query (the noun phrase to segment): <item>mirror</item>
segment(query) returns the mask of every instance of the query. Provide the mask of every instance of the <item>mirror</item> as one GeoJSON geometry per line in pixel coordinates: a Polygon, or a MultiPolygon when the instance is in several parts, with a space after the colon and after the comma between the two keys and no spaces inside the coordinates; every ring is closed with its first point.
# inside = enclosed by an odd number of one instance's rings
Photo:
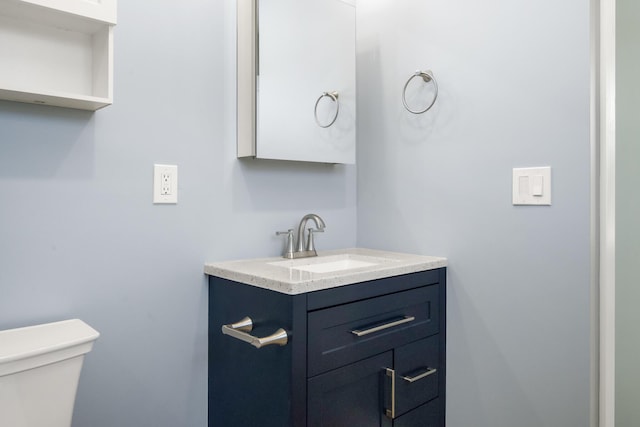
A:
{"type": "Polygon", "coordinates": [[[355,52],[355,0],[238,0],[237,88],[238,128],[238,157],[247,157],[314,162],[355,164],[356,116],[355,52]]]}

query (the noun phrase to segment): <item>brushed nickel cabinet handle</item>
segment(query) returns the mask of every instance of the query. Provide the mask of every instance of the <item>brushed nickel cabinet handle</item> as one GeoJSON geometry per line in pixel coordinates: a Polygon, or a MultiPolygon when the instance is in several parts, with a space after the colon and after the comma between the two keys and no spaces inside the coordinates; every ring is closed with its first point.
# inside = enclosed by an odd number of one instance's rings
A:
{"type": "Polygon", "coordinates": [[[432,368],[426,368],[427,370],[418,375],[412,377],[406,376],[402,376],[402,378],[406,381],[410,383],[412,383],[429,376],[436,373],[438,369],[432,368]]]}
{"type": "Polygon", "coordinates": [[[280,328],[270,335],[266,337],[256,337],[250,334],[253,328],[253,323],[250,317],[246,317],[238,322],[231,324],[223,325],[221,329],[223,334],[228,335],[232,337],[248,343],[257,348],[261,348],[268,345],[276,345],[285,346],[288,342],[288,334],[284,329],[280,328]]]}
{"type": "Polygon", "coordinates": [[[363,330],[352,330],[351,333],[359,337],[367,335],[376,332],[396,326],[414,321],[416,317],[410,316],[405,316],[403,319],[391,321],[392,322],[387,323],[367,329],[363,330]]]}
{"type": "Polygon", "coordinates": [[[386,377],[390,377],[391,381],[391,408],[386,408],[385,415],[389,418],[393,420],[396,416],[395,411],[396,413],[395,402],[396,401],[395,390],[396,386],[395,381],[395,370],[389,368],[385,368],[386,377]]]}

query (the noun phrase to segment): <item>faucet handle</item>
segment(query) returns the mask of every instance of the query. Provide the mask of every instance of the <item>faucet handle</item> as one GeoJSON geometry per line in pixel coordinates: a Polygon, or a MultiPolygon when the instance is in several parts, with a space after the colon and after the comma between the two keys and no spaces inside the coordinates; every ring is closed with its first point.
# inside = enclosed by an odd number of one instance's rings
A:
{"type": "Polygon", "coordinates": [[[324,229],[317,229],[309,228],[308,231],[308,236],[306,248],[306,251],[311,251],[315,252],[314,239],[314,233],[320,232],[324,232],[324,229]]]}
{"type": "Polygon", "coordinates": [[[286,231],[276,231],[276,235],[287,235],[287,239],[286,248],[284,252],[283,253],[283,257],[289,259],[293,258],[293,229],[290,229],[286,231]]]}

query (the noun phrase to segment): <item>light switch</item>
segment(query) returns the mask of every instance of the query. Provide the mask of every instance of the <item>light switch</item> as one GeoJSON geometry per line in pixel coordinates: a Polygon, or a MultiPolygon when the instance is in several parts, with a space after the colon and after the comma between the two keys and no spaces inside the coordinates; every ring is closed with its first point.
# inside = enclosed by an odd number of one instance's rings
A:
{"type": "Polygon", "coordinates": [[[538,197],[544,196],[543,195],[543,187],[544,177],[541,175],[533,175],[532,180],[532,195],[538,197]]]}
{"type": "Polygon", "coordinates": [[[535,168],[513,168],[513,180],[512,203],[515,205],[551,205],[551,167],[537,167],[535,168]]]}

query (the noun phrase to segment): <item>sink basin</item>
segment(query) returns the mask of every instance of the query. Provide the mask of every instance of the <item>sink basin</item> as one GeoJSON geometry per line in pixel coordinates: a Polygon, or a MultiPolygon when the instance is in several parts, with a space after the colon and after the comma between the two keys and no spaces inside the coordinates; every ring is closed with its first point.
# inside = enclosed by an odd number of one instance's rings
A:
{"type": "Polygon", "coordinates": [[[295,269],[317,273],[324,273],[347,270],[351,269],[371,266],[376,265],[376,263],[354,260],[346,259],[337,261],[306,265],[307,266],[294,267],[295,269]]]}
{"type": "Polygon", "coordinates": [[[374,266],[391,261],[387,259],[360,255],[352,254],[341,254],[339,255],[314,257],[274,262],[269,263],[269,265],[287,268],[289,269],[309,272],[314,273],[330,273],[361,268],[374,266]]]}

